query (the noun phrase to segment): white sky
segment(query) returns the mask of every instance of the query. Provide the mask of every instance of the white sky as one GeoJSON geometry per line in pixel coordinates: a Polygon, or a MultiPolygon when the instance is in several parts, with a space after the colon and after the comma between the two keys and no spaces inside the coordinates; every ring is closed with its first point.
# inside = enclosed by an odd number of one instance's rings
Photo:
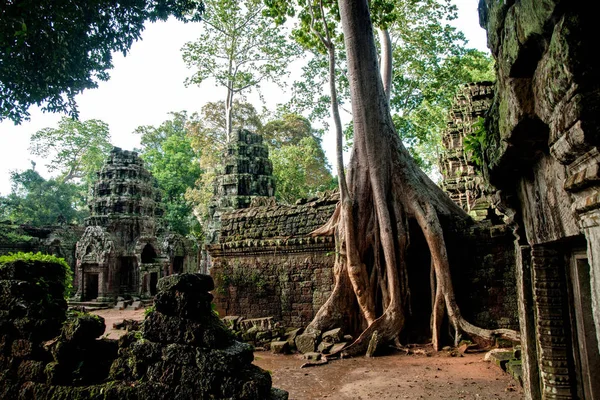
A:
{"type": "MultiPolygon", "coordinates": [[[[139,146],[139,136],[131,134],[139,125],[158,125],[169,118],[168,112],[185,110],[191,113],[197,111],[207,102],[224,100],[225,91],[208,82],[199,87],[195,86],[185,87],[183,82],[191,73],[184,64],[179,50],[185,43],[197,39],[199,24],[184,24],[172,19],[168,21],[149,24],[142,35],[142,41],[135,42],[126,58],[119,53],[113,56],[114,69],[110,71],[110,80],[99,84],[99,88],[86,91],[76,97],[80,114],[80,120],[99,119],[109,124],[113,145],[129,150],[139,146]]],[[[51,176],[43,169],[48,160],[31,157],[28,150],[30,135],[44,127],[56,127],[62,115],[45,113],[34,107],[30,109],[31,120],[16,126],[10,121],[0,122],[0,196],[10,193],[10,171],[29,169],[32,160],[36,162],[36,169],[46,178],[51,176]]],[[[459,7],[459,19],[454,23],[467,37],[469,46],[487,52],[486,32],[479,26],[477,8],[478,0],[452,0],[459,7]]],[[[267,108],[273,109],[276,104],[284,102],[288,99],[286,94],[273,85],[262,85],[267,108]]],[[[323,136],[323,146],[329,161],[335,172],[335,140],[332,132],[323,136]]],[[[249,97],[259,111],[261,107],[256,97],[249,97]]]]}

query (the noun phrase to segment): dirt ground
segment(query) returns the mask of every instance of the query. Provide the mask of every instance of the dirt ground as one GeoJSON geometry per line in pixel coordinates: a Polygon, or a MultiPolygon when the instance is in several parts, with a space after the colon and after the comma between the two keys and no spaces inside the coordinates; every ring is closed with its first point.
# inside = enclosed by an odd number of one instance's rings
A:
{"type": "MultiPolygon", "coordinates": [[[[371,358],[362,357],[334,360],[324,365],[305,368],[300,367],[307,362],[299,355],[274,355],[267,351],[256,351],[254,363],[272,374],[273,386],[289,391],[289,400],[313,400],[317,399],[354,400],[431,399],[455,400],[459,399],[490,400],[500,399],[507,400],[517,400],[524,399],[522,389],[510,376],[493,364],[483,360],[484,353],[468,353],[460,357],[452,357],[444,352],[427,354],[415,354],[407,355],[400,353],[371,358]]],[[[105,337],[117,338],[126,331],[113,329],[113,323],[128,319],[143,320],[144,310],[122,310],[106,309],[92,312],[105,318],[106,327],[105,337]]]]}

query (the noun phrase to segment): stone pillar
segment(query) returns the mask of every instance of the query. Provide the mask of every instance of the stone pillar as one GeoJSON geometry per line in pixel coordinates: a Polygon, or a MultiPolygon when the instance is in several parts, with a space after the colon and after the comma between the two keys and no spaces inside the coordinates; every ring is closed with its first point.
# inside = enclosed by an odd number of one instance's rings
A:
{"type": "Polygon", "coordinates": [[[521,245],[515,240],[516,264],[516,280],[518,299],[520,331],[522,354],[523,381],[524,397],[528,400],[541,400],[539,368],[536,341],[536,331],[534,314],[531,312],[534,309],[531,270],[531,248],[527,245],[521,245]]]}
{"type": "Polygon", "coordinates": [[[580,223],[584,230],[587,242],[587,251],[588,261],[590,268],[590,281],[592,314],[596,331],[596,336],[598,343],[598,350],[600,353],[600,246],[596,245],[600,242],[600,210],[597,209],[582,216],[580,223]]]}
{"type": "Polygon", "coordinates": [[[534,245],[532,251],[532,264],[534,295],[534,308],[538,341],[538,363],[542,387],[542,399],[572,399],[577,397],[573,391],[576,386],[571,373],[573,369],[571,330],[568,312],[565,263],[565,256],[553,246],[534,245]]]}

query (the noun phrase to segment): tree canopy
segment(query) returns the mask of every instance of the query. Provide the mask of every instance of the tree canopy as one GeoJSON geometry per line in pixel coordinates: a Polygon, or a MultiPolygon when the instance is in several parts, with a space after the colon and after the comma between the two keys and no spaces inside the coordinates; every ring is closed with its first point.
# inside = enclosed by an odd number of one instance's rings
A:
{"type": "Polygon", "coordinates": [[[41,106],[44,111],[67,113],[74,118],[78,115],[75,96],[84,90],[97,87],[99,81],[106,81],[109,77],[108,71],[112,68],[112,51],[126,54],[134,42],[140,38],[146,21],[166,20],[171,15],[184,21],[199,20],[203,7],[201,0],[61,0],[20,0],[16,1],[4,1],[0,9],[0,107],[0,120],[9,119],[18,124],[29,117],[29,108],[33,105],[41,106]]]}
{"type": "Polygon", "coordinates": [[[203,17],[202,31],[197,41],[187,43],[183,48],[183,59],[188,67],[196,69],[195,73],[186,80],[186,84],[200,84],[209,78],[213,78],[218,86],[226,89],[225,111],[226,137],[228,142],[232,131],[234,98],[239,95],[259,86],[263,81],[273,81],[282,84],[279,78],[288,74],[287,68],[289,64],[298,53],[298,49],[281,32],[272,20],[262,15],[266,7],[261,0],[250,0],[242,2],[235,0],[205,0],[206,11],[203,17]]]}
{"type": "Polygon", "coordinates": [[[24,224],[36,226],[53,225],[59,223],[82,223],[84,217],[88,215],[85,205],[85,201],[79,187],[73,184],[54,179],[45,179],[36,171],[32,168],[21,172],[11,172],[12,190],[10,194],[0,198],[0,214],[2,218],[16,224],[24,224]]]}
{"type": "Polygon", "coordinates": [[[140,143],[141,143],[140,157],[144,160],[145,166],[154,176],[162,193],[162,201],[165,212],[163,217],[169,229],[184,235],[197,233],[198,224],[193,216],[191,203],[185,199],[185,192],[194,186],[196,180],[200,178],[202,172],[197,152],[191,147],[191,138],[188,134],[187,126],[189,119],[186,111],[170,113],[171,119],[163,122],[160,126],[139,126],[134,133],[141,135],[140,143]]]}
{"type": "Polygon", "coordinates": [[[83,183],[86,188],[96,180],[96,174],[102,166],[112,147],[108,124],[100,120],[79,121],[68,117],[62,117],[57,128],[48,127],[35,132],[30,139],[30,150],[32,154],[51,159],[46,167],[51,172],[58,172],[57,180],[62,182],[83,183]]]}
{"type": "Polygon", "coordinates": [[[268,122],[258,131],[269,146],[269,155],[273,165],[273,173],[276,183],[276,190],[275,195],[278,201],[288,204],[293,204],[296,200],[313,196],[322,191],[334,189],[337,185],[331,174],[329,165],[321,145],[320,132],[313,129],[309,121],[305,118],[296,114],[285,114],[268,122]]]}

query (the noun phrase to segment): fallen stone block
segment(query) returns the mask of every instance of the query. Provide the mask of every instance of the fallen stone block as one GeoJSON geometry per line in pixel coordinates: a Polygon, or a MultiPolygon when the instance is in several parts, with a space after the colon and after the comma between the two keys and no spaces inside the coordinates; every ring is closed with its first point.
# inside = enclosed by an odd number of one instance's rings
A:
{"type": "Polygon", "coordinates": [[[274,341],[270,343],[270,349],[271,353],[276,354],[285,354],[289,353],[289,345],[287,341],[274,341]]]}

